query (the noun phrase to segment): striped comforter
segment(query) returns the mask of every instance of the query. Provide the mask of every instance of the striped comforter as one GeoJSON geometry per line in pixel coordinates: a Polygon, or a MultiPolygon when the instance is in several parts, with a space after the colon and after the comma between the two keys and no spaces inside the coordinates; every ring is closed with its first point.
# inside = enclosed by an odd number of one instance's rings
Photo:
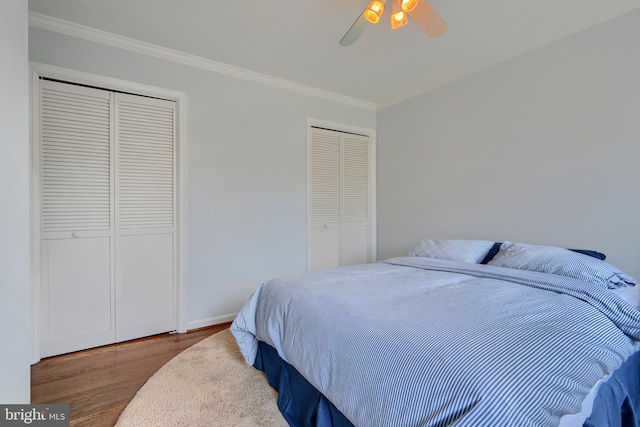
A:
{"type": "Polygon", "coordinates": [[[402,257],[375,263],[345,267],[272,280],[261,285],[238,314],[231,329],[248,364],[254,364],[258,339],[271,345],[356,426],[473,426],[557,426],[562,415],[579,412],[583,399],[597,381],[608,375],[640,346],[640,311],[629,305],[608,289],[561,276],[490,266],[414,257],[402,257]]]}

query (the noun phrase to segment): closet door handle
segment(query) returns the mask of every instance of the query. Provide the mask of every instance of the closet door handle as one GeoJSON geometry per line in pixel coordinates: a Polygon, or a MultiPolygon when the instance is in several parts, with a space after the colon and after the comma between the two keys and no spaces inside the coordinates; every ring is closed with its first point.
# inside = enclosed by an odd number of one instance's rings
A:
{"type": "Polygon", "coordinates": [[[72,235],[75,239],[76,238],[80,237],[80,233],[76,231],[74,231],[73,233],[72,231],[72,235]]]}

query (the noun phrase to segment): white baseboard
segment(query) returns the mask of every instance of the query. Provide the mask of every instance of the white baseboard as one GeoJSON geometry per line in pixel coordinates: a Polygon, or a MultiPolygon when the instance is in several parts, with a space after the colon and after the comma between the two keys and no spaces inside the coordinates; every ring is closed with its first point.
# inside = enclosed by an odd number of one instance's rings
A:
{"type": "Polygon", "coordinates": [[[187,331],[219,324],[233,321],[238,313],[232,313],[230,314],[222,315],[203,319],[194,321],[188,321],[186,325],[187,327],[187,331]]]}

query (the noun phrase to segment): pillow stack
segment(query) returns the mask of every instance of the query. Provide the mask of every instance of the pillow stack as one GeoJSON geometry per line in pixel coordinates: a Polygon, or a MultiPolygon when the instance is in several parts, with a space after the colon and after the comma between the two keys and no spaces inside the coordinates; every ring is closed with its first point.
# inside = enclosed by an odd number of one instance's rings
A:
{"type": "Polygon", "coordinates": [[[564,276],[601,285],[609,289],[615,289],[636,285],[636,280],[605,261],[605,255],[599,252],[591,250],[566,249],[558,247],[534,245],[507,241],[501,243],[492,241],[476,240],[446,240],[428,239],[420,242],[409,252],[408,256],[424,257],[471,263],[479,263],[502,267],[540,272],[564,276]]]}
{"type": "Polygon", "coordinates": [[[632,277],[622,272],[614,266],[599,259],[559,247],[533,245],[506,241],[502,243],[499,251],[496,255],[488,264],[503,267],[548,273],[570,277],[583,281],[596,283],[611,289],[627,286],[633,286],[637,283],[632,277]]]}

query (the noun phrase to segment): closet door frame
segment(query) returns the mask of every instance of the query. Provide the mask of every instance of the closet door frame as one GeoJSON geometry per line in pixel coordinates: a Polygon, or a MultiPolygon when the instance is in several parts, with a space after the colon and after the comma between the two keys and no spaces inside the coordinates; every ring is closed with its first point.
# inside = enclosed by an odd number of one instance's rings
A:
{"type": "Polygon", "coordinates": [[[176,161],[176,217],[175,221],[177,249],[176,275],[177,279],[175,295],[176,324],[174,329],[181,334],[187,332],[186,309],[186,250],[187,246],[186,213],[187,113],[187,93],[183,92],[60,67],[36,62],[30,62],[31,78],[31,167],[31,271],[31,319],[33,364],[40,360],[41,329],[40,324],[41,285],[40,268],[41,263],[40,162],[40,78],[46,78],[122,92],[165,99],[176,102],[176,161]]]}
{"type": "Polygon", "coordinates": [[[376,181],[376,130],[372,129],[308,117],[306,121],[306,150],[307,166],[306,170],[307,178],[307,245],[306,249],[307,271],[309,271],[310,259],[309,261],[310,249],[311,215],[311,182],[310,175],[312,158],[311,154],[312,138],[312,128],[315,127],[341,132],[353,133],[369,137],[369,199],[371,228],[370,237],[370,262],[377,261],[377,205],[376,196],[377,192],[376,181]]]}

